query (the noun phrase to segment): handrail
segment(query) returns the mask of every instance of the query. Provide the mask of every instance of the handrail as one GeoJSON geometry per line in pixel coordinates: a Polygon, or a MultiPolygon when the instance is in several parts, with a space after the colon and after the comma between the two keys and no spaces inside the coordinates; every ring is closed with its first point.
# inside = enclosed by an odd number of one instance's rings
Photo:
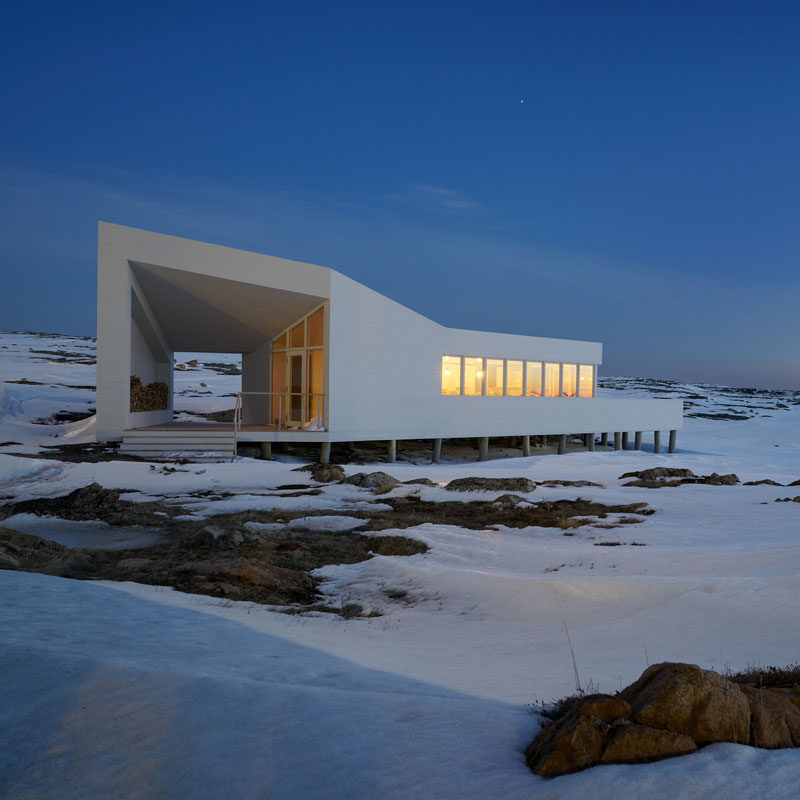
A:
{"type": "MultiPolygon", "coordinates": [[[[302,425],[292,426],[284,424],[284,398],[300,397],[299,411],[301,419],[305,419],[311,405],[309,401],[313,398],[318,398],[318,408],[314,418],[318,419],[323,426],[322,430],[328,430],[325,421],[325,401],[326,395],[322,393],[294,392],[268,392],[242,391],[237,393],[233,417],[234,427],[234,456],[237,452],[238,440],[242,425],[243,401],[244,396],[254,396],[267,398],[268,419],[270,419],[269,426],[275,426],[276,430],[302,430],[302,425]],[[273,413],[272,398],[278,398],[277,420],[273,413]]],[[[286,403],[288,408],[291,400],[286,403]]]]}

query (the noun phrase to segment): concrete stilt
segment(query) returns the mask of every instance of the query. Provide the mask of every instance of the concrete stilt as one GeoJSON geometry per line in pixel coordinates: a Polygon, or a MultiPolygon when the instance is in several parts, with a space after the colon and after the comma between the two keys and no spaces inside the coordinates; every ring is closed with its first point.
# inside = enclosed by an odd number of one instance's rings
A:
{"type": "Polygon", "coordinates": [[[601,435],[600,444],[602,447],[608,446],[608,433],[604,431],[601,435]]]}
{"type": "Polygon", "coordinates": [[[622,450],[622,436],[621,432],[614,432],[614,450],[622,450]]]}
{"type": "Polygon", "coordinates": [[[522,436],[522,447],[523,457],[529,457],[531,453],[530,442],[530,436],[522,436]]]}
{"type": "Polygon", "coordinates": [[[331,444],[330,442],[322,442],[320,450],[320,463],[324,464],[328,464],[330,460],[331,444]]]}
{"type": "Polygon", "coordinates": [[[261,459],[268,460],[272,459],[272,442],[260,442],[260,455],[261,459]]]}
{"type": "Polygon", "coordinates": [[[566,453],[567,439],[567,435],[565,434],[559,435],[558,452],[559,455],[566,453]]]}
{"type": "Polygon", "coordinates": [[[588,451],[595,451],[595,439],[596,433],[591,433],[587,434],[588,440],[588,451]]]}
{"type": "Polygon", "coordinates": [[[676,449],[677,430],[673,429],[669,432],[669,437],[668,452],[671,454],[675,453],[676,449]]]}
{"type": "Polygon", "coordinates": [[[661,447],[661,431],[654,431],[654,453],[659,454],[661,447]]]}
{"type": "Polygon", "coordinates": [[[488,453],[489,437],[479,437],[478,441],[479,459],[481,461],[486,461],[489,457],[488,453]]]}
{"type": "Polygon", "coordinates": [[[636,431],[634,438],[634,450],[641,451],[642,435],[642,431],[636,431]]]}
{"type": "Polygon", "coordinates": [[[441,458],[442,438],[437,438],[432,440],[432,463],[436,464],[441,463],[441,458]]]}
{"type": "Polygon", "coordinates": [[[622,432],[622,448],[623,450],[627,450],[629,445],[629,433],[627,432],[622,432]]]}
{"type": "Polygon", "coordinates": [[[396,440],[388,440],[387,445],[388,455],[387,459],[389,463],[394,463],[396,460],[396,440]]]}

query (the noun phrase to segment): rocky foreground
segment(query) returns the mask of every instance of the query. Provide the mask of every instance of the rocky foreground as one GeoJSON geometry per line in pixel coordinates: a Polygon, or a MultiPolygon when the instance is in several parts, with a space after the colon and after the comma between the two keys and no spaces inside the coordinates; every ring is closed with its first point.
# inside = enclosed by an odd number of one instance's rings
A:
{"type": "Polygon", "coordinates": [[[690,753],[705,745],[717,742],[730,742],[771,749],[798,747],[800,743],[800,684],[762,688],[754,682],[741,685],[712,671],[691,664],[663,663],[650,666],[638,680],[614,696],[598,694],[577,699],[556,719],[543,729],[526,751],[527,764],[537,775],[549,778],[581,770],[599,764],[647,762],[690,753]]]}
{"type": "MultiPolygon", "coordinates": [[[[112,526],[135,526],[159,534],[164,541],[152,547],[131,549],[72,548],[0,525],[0,568],[41,573],[74,579],[127,581],[171,587],[189,593],[276,605],[297,605],[316,610],[338,611],[342,609],[322,607],[312,571],[325,565],[357,563],[377,555],[408,556],[426,552],[426,544],[393,532],[427,523],[456,525],[474,530],[499,525],[515,528],[538,526],[560,528],[570,537],[575,529],[606,518],[605,528],[641,523],[641,517],[655,513],[644,502],[610,505],[580,499],[534,502],[514,492],[532,493],[538,484],[525,478],[467,478],[455,480],[443,488],[456,492],[489,490],[509,492],[493,500],[455,500],[426,502],[415,496],[386,498],[386,493],[401,483],[384,472],[360,473],[346,477],[340,466],[313,465],[307,469],[317,483],[276,486],[276,497],[322,495],[331,483],[345,483],[363,490],[366,502],[359,509],[325,509],[321,511],[258,510],[216,514],[206,519],[187,519],[182,506],[162,500],[135,502],[121,498],[122,491],[92,484],[65,495],[7,503],[0,508],[0,520],[19,514],[33,514],[58,520],[100,521],[112,526]],[[333,523],[343,515],[357,523],[353,530],[343,530],[333,523]]],[[[409,484],[433,484],[429,479],[415,479],[409,484]]],[[[204,499],[224,499],[222,495],[204,494],[204,499]]]]}

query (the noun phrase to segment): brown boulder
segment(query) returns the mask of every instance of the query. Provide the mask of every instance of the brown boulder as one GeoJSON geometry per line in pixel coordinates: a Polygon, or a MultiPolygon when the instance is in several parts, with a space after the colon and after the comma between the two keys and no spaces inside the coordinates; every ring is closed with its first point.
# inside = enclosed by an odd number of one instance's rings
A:
{"type": "Polygon", "coordinates": [[[343,480],[344,483],[368,489],[371,489],[377,493],[385,493],[400,485],[400,481],[382,471],[377,471],[370,473],[357,473],[348,477],[343,480]]]}
{"type": "Polygon", "coordinates": [[[648,668],[639,679],[615,696],[595,695],[568,702],[563,713],[544,728],[526,750],[527,765],[539,776],[551,777],[587,768],[599,763],[636,763],[685,754],[711,742],[734,742],[764,748],[800,747],[800,688],[798,684],[757,688],[751,683],[740,684],[694,665],[679,663],[661,663],[648,668]]]}
{"type": "Polygon", "coordinates": [[[761,689],[746,685],[741,687],[742,692],[748,701],[751,715],[750,744],[757,747],[769,749],[795,747],[800,746],[800,687],[789,688],[773,688],[761,689]]]}
{"type": "Polygon", "coordinates": [[[600,760],[612,725],[619,720],[627,720],[631,706],[614,698],[601,695],[592,695],[577,703],[561,718],[550,723],[526,750],[527,764],[535,773],[543,777],[551,777],[580,770],[593,765],[600,760]]]}
{"type": "Polygon", "coordinates": [[[340,465],[326,464],[312,464],[309,470],[312,478],[316,481],[322,483],[329,483],[335,481],[342,481],[345,477],[345,471],[340,465]]]}
{"type": "Polygon", "coordinates": [[[749,730],[750,712],[747,699],[737,686],[716,673],[690,664],[663,663],[650,666],[636,682],[621,692],[619,696],[631,704],[633,721],[651,727],[665,729],[690,736],[699,744],[722,741],[749,744],[749,730]]]}
{"type": "Polygon", "coordinates": [[[633,763],[650,761],[694,752],[698,747],[691,737],[679,733],[635,724],[618,725],[611,733],[608,743],[600,760],[603,763],[633,763]]]}

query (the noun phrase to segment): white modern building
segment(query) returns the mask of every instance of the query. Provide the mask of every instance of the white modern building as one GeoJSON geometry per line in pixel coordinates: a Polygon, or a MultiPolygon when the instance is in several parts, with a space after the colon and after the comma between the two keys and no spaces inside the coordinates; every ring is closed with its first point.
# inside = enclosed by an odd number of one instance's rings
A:
{"type": "Polygon", "coordinates": [[[676,430],[682,427],[682,401],[595,397],[597,370],[603,359],[600,343],[453,329],[441,325],[328,268],[101,222],[99,226],[98,272],[97,440],[123,442],[123,450],[150,456],[162,450],[208,449],[230,451],[240,442],[320,442],[322,461],[327,459],[331,442],[386,440],[391,458],[397,439],[431,439],[437,461],[443,439],[476,438],[482,456],[486,456],[489,437],[520,436],[527,453],[530,435],[558,435],[562,452],[568,434],[584,434],[587,448],[593,449],[596,434],[614,433],[617,448],[627,444],[628,432],[634,432],[637,448],[643,431],[652,432],[658,450],[661,431],[670,430],[670,450],[674,450],[676,430]],[[174,352],[241,353],[243,375],[234,425],[173,423],[173,374],[174,352]]]}

